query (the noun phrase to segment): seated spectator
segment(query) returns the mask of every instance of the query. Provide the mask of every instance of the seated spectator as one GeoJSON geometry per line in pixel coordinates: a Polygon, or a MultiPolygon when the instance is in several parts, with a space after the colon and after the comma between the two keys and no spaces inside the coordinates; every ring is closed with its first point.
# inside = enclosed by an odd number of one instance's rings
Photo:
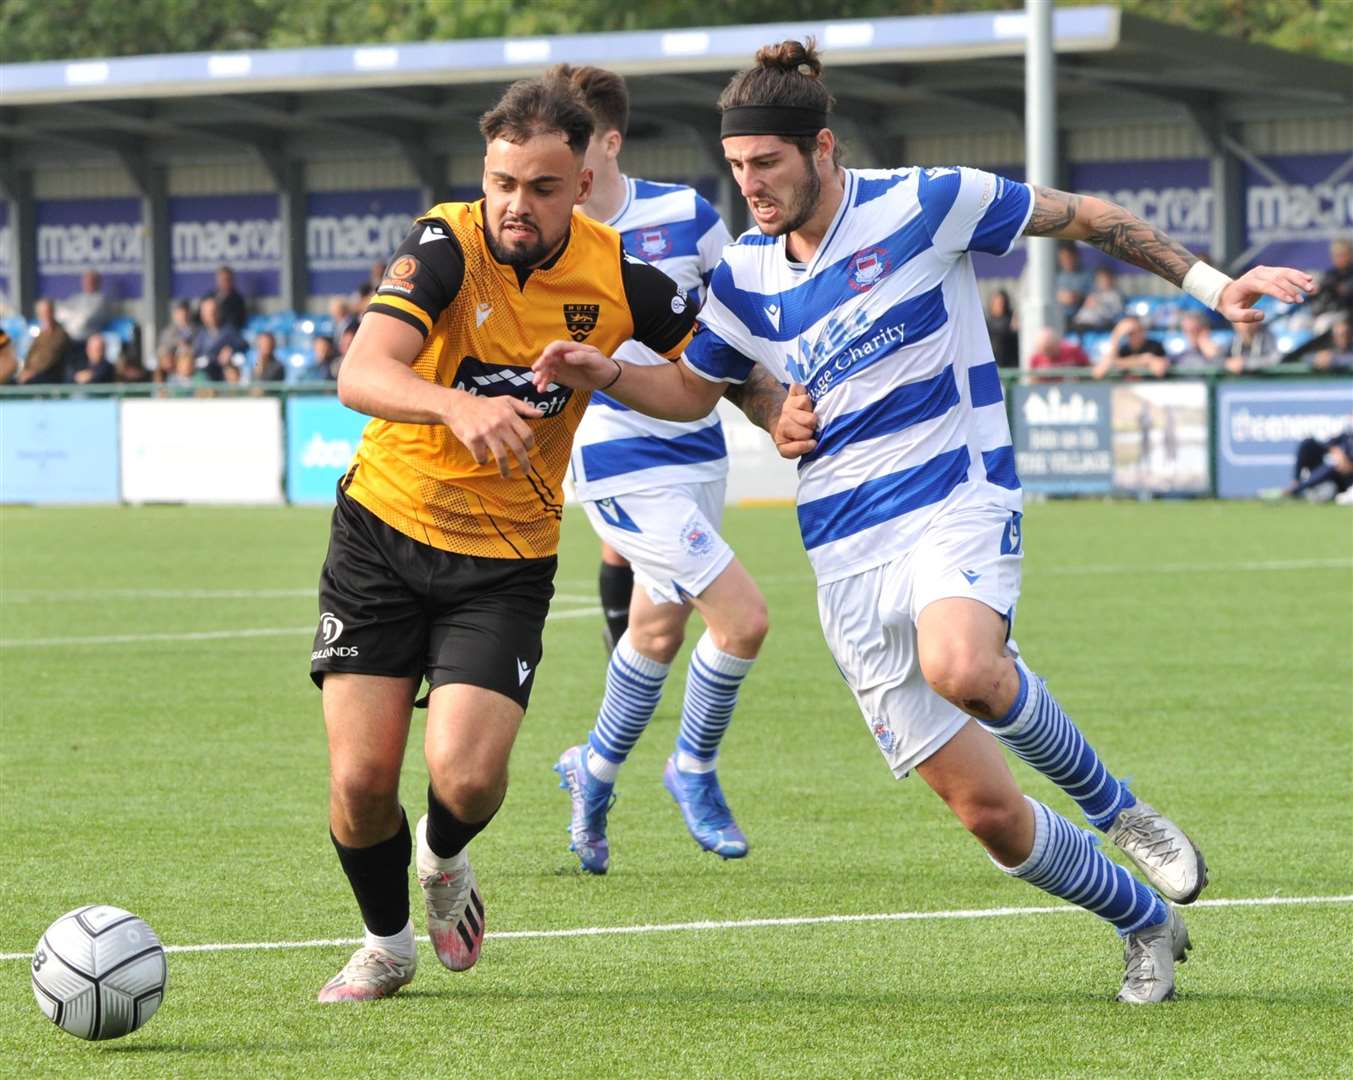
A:
{"type": "Polygon", "coordinates": [[[1062,306],[1065,319],[1071,320],[1088,295],[1091,285],[1091,275],[1081,267],[1078,249],[1073,241],[1066,241],[1058,244],[1057,255],[1058,269],[1055,276],[1055,296],[1058,303],[1062,306]]]}
{"type": "Polygon", "coordinates": [[[1331,329],[1331,344],[1329,348],[1317,352],[1312,365],[1319,371],[1346,371],[1353,370],[1353,326],[1349,320],[1345,319],[1335,323],[1331,329]]]}
{"type": "Polygon", "coordinates": [[[1017,324],[1008,292],[1002,289],[992,293],[988,303],[986,322],[995,359],[999,368],[1019,368],[1019,345],[1017,324]]]}
{"type": "Polygon", "coordinates": [[[1280,493],[1292,497],[1303,497],[1311,501],[1330,501],[1353,488],[1353,427],[1328,440],[1304,439],[1298,446],[1293,481],[1280,493]]]}
{"type": "Polygon", "coordinates": [[[115,382],[130,384],[150,382],[151,374],[142,364],[139,352],[126,347],[114,364],[115,382]]]}
{"type": "Polygon", "coordinates": [[[1216,366],[1223,358],[1223,347],[1212,338],[1208,319],[1196,311],[1190,311],[1183,316],[1181,322],[1181,331],[1186,340],[1186,347],[1174,357],[1174,362],[1177,367],[1199,368],[1216,366]]]}
{"type": "Polygon", "coordinates": [[[94,333],[85,341],[85,366],[77,370],[72,377],[73,382],[80,385],[110,383],[115,381],[116,372],[113,365],[107,358],[107,342],[101,333],[94,333]]]}
{"type": "Polygon", "coordinates": [[[1141,320],[1134,316],[1128,316],[1117,323],[1105,344],[1101,359],[1094,370],[1095,377],[1100,379],[1111,372],[1149,374],[1155,377],[1163,377],[1170,370],[1170,363],[1163,347],[1159,342],[1149,337],[1141,320]]]}
{"type": "Polygon", "coordinates": [[[387,262],[378,260],[372,263],[370,268],[368,281],[373,291],[379,288],[385,276],[387,262]]]}
{"type": "Polygon", "coordinates": [[[336,349],[337,354],[340,358],[346,355],[356,334],[360,321],[350,325],[343,333],[339,339],[336,349]]]}
{"type": "MultiPolygon", "coordinates": [[[[164,384],[169,382],[175,371],[175,359],[177,350],[174,346],[162,345],[157,352],[157,363],[151,379],[157,384],[164,384]]],[[[179,347],[187,347],[191,356],[191,345],[180,345],[179,347]]]]}
{"type": "Polygon", "coordinates": [[[365,313],[374,295],[375,291],[369,282],[363,282],[358,287],[353,297],[352,306],[353,329],[355,330],[355,321],[360,319],[365,313]]]}
{"type": "Polygon", "coordinates": [[[340,356],[336,353],[332,340],[326,337],[319,336],[314,339],[313,345],[315,361],[312,367],[307,370],[307,379],[318,381],[336,381],[341,360],[340,356]]]}
{"type": "Polygon", "coordinates": [[[71,344],[71,340],[65,329],[56,319],[54,303],[49,299],[43,298],[36,302],[35,311],[39,325],[39,333],[30,344],[23,369],[18,380],[20,384],[46,384],[61,383],[65,381],[65,356],[71,344]]]}
{"type": "Polygon", "coordinates": [[[170,322],[159,332],[158,349],[168,347],[172,353],[182,342],[191,342],[196,334],[198,329],[192,318],[191,306],[186,301],[180,300],[172,305],[170,322]]]}
{"type": "Polygon", "coordinates": [[[247,320],[247,312],[244,298],[236,289],[233,271],[230,267],[222,265],[216,272],[216,284],[214,290],[204,295],[202,305],[209,299],[215,301],[219,323],[223,327],[230,327],[238,331],[243,328],[247,320]]]}
{"type": "Polygon", "coordinates": [[[175,353],[173,374],[166,380],[166,385],[177,388],[184,388],[202,386],[209,381],[204,370],[200,369],[192,345],[181,345],[175,353]]]}
{"type": "Polygon", "coordinates": [[[101,276],[95,271],[86,269],[81,278],[81,291],[61,301],[57,308],[57,316],[72,340],[77,343],[82,343],[103,326],[112,314],[108,299],[102,289],[101,276]]]}
{"type": "Polygon", "coordinates": [[[209,296],[201,302],[200,312],[202,327],[195,336],[192,343],[192,349],[201,366],[210,368],[209,378],[214,381],[220,378],[218,359],[223,348],[229,348],[231,353],[247,351],[248,345],[235,328],[221,324],[217,301],[209,296]]]}
{"type": "Polygon", "coordinates": [[[335,296],[330,300],[329,313],[333,323],[332,332],[333,340],[340,341],[350,326],[355,327],[360,317],[354,314],[351,306],[346,298],[335,296]]]}
{"type": "Polygon", "coordinates": [[[1330,245],[1331,268],[1320,275],[1317,289],[1308,300],[1310,314],[1316,315],[1315,326],[1316,332],[1322,332],[1337,319],[1353,320],[1353,241],[1346,239],[1335,239],[1330,245]]]}
{"type": "Polygon", "coordinates": [[[18,371],[19,363],[16,349],[12,340],[4,330],[0,327],[0,385],[5,385],[13,382],[18,371]]]}
{"type": "Polygon", "coordinates": [[[203,370],[210,381],[229,381],[227,374],[228,369],[242,369],[243,357],[236,350],[233,345],[227,343],[222,345],[211,363],[203,370]]]}
{"type": "Polygon", "coordinates": [[[1230,350],[1225,362],[1226,371],[1233,374],[1269,368],[1278,363],[1281,358],[1272,335],[1261,322],[1232,323],[1234,335],[1230,350]]]}
{"type": "Polygon", "coordinates": [[[1094,287],[1072,319],[1073,325],[1078,329],[1098,331],[1109,330],[1123,314],[1125,306],[1124,298],[1117,288],[1115,275],[1109,267],[1101,267],[1094,272],[1094,287]]]}
{"type": "MultiPolygon", "coordinates": [[[[1035,353],[1030,357],[1029,366],[1031,370],[1046,371],[1050,369],[1083,368],[1090,368],[1090,359],[1079,345],[1065,340],[1052,328],[1044,328],[1037,333],[1035,340],[1035,353]]],[[[1040,378],[1040,382],[1060,381],[1058,379],[1040,378]]]]}
{"type": "Polygon", "coordinates": [[[228,386],[239,386],[242,382],[242,366],[233,362],[227,362],[222,367],[222,381],[228,386]]]}
{"type": "Polygon", "coordinates": [[[250,381],[257,383],[264,382],[283,382],[286,376],[285,367],[276,354],[276,338],[271,332],[263,331],[257,337],[255,343],[255,352],[250,381]]]}

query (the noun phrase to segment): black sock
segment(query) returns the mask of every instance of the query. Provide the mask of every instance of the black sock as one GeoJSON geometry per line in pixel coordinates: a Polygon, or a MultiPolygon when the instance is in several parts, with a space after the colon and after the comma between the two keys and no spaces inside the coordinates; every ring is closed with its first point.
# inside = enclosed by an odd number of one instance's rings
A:
{"type": "Polygon", "coordinates": [[[633,585],[633,572],[630,566],[615,566],[602,561],[599,577],[599,589],[602,607],[613,647],[627,630],[629,609],[633,585]]]}
{"type": "Polygon", "coordinates": [[[331,834],[331,839],[358,903],[365,927],[374,934],[388,936],[398,933],[408,924],[410,916],[408,873],[412,851],[412,842],[407,818],[401,809],[401,825],[393,836],[374,845],[361,848],[346,847],[331,834]]]}
{"type": "Polygon", "coordinates": [[[436,856],[443,859],[455,857],[480,832],[485,828],[496,814],[497,809],[484,820],[476,823],[463,822],[436,797],[430,784],[427,792],[428,816],[425,836],[429,847],[436,856]]]}

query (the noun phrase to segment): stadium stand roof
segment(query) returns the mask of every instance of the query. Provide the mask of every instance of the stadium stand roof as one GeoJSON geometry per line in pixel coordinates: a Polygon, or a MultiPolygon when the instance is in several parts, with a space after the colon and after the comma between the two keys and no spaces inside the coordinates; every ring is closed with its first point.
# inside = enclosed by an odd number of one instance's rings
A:
{"type": "MultiPolygon", "coordinates": [[[[0,65],[0,158],[11,167],[48,163],[75,150],[157,161],[249,148],[265,156],[296,157],[349,145],[354,137],[399,148],[408,156],[432,151],[495,100],[503,84],[559,61],[603,64],[628,76],[634,104],[633,135],[672,133],[713,146],[711,125],[696,123],[728,78],[764,43],[811,32],[825,50],[841,116],[865,144],[965,126],[1022,125],[1025,16],[1019,12],[984,13],[561,36],[208,53],[0,65]]],[[[1237,117],[1296,115],[1353,107],[1353,74],[1348,66],[1157,23],[1104,6],[1057,9],[1059,125],[1069,127],[1169,116],[1188,118],[1206,133],[1237,117]]]]}

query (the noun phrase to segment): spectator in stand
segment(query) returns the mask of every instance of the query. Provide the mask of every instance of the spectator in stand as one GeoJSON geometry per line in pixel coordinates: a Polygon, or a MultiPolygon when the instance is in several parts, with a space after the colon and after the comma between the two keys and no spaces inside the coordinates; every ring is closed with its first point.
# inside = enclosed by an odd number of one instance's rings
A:
{"type": "Polygon", "coordinates": [[[247,344],[234,327],[222,324],[217,301],[212,297],[207,297],[201,302],[200,311],[202,327],[195,336],[192,345],[193,353],[198,359],[199,365],[209,368],[208,376],[213,382],[220,379],[219,357],[223,348],[229,348],[231,353],[247,351],[247,344]]]}
{"type": "Polygon", "coordinates": [[[358,324],[353,324],[347,329],[339,339],[336,348],[336,352],[339,357],[345,356],[351,345],[352,341],[356,334],[358,324]]]}
{"type": "Polygon", "coordinates": [[[1234,374],[1265,369],[1276,365],[1281,359],[1276,343],[1271,333],[1262,323],[1232,323],[1234,335],[1228,356],[1225,361],[1225,371],[1234,374]]]}
{"type": "Polygon", "coordinates": [[[1078,329],[1096,331],[1108,330],[1122,317],[1125,306],[1124,297],[1118,289],[1114,272],[1108,266],[1102,266],[1093,273],[1094,287],[1072,319],[1073,325],[1078,329]]]}
{"type": "Polygon", "coordinates": [[[1344,372],[1353,369],[1353,326],[1347,318],[1334,323],[1331,329],[1331,346],[1316,353],[1313,364],[1316,370],[1344,372]]]}
{"type": "Polygon", "coordinates": [[[40,329],[38,334],[30,344],[19,380],[19,384],[46,384],[61,383],[65,381],[65,356],[72,342],[68,334],[56,317],[54,303],[49,299],[43,298],[36,301],[35,310],[40,329]]]}
{"type": "MultiPolygon", "coordinates": [[[[171,379],[175,370],[176,347],[161,344],[157,352],[157,363],[151,379],[157,384],[167,384],[171,379]]],[[[178,347],[188,349],[191,355],[191,345],[182,345],[178,347]]]]}
{"type": "Polygon", "coordinates": [[[72,382],[83,385],[110,383],[115,381],[116,373],[114,366],[107,358],[107,341],[101,333],[92,333],[85,343],[85,365],[73,373],[72,382]]]}
{"type": "Polygon", "coordinates": [[[1090,291],[1091,285],[1091,275],[1081,267],[1078,249],[1072,240],[1058,244],[1057,255],[1058,268],[1055,278],[1055,294],[1057,302],[1062,306],[1065,319],[1069,321],[1079,309],[1090,291]]]}
{"type": "Polygon", "coordinates": [[[128,384],[144,383],[150,381],[152,375],[142,364],[139,351],[125,347],[114,365],[116,382],[128,384]]]}
{"type": "Polygon", "coordinates": [[[374,295],[374,290],[369,282],[363,282],[355,292],[352,309],[354,319],[359,320],[365,313],[374,295]]]}
{"type": "Polygon", "coordinates": [[[203,385],[208,381],[205,372],[199,369],[192,345],[181,345],[175,353],[173,374],[165,381],[167,385],[177,388],[185,388],[203,385]]]}
{"type": "Polygon", "coordinates": [[[95,271],[86,269],[81,278],[81,291],[61,301],[57,308],[57,317],[74,343],[80,346],[106,323],[112,312],[108,299],[102,289],[101,276],[95,271]]]}
{"type": "Polygon", "coordinates": [[[1166,375],[1170,368],[1170,362],[1162,345],[1157,341],[1149,337],[1141,320],[1133,315],[1120,320],[1105,343],[1102,356],[1094,371],[1094,376],[1099,379],[1112,372],[1125,373],[1148,374],[1158,378],[1166,375]]]}
{"type": "Polygon", "coordinates": [[[285,367],[276,354],[276,338],[271,332],[263,331],[257,337],[255,343],[255,352],[250,381],[256,383],[264,383],[281,382],[285,380],[285,367]]]}
{"type": "Polygon", "coordinates": [[[233,362],[222,365],[222,381],[228,386],[239,386],[242,382],[242,366],[233,362]]]}
{"type": "Polygon", "coordinates": [[[214,363],[209,363],[205,370],[208,380],[230,382],[229,369],[237,369],[237,375],[242,365],[243,358],[232,344],[227,343],[221,345],[214,359],[214,363]]]}
{"type": "Polygon", "coordinates": [[[222,265],[216,272],[216,284],[214,290],[204,295],[201,306],[209,299],[216,301],[218,322],[224,327],[231,327],[237,331],[242,330],[247,320],[247,312],[244,299],[236,288],[233,270],[228,266],[222,265]]]}
{"type": "Polygon", "coordinates": [[[11,337],[0,327],[0,385],[5,385],[13,382],[18,370],[19,362],[15,346],[11,337]]]}
{"type": "Polygon", "coordinates": [[[995,359],[999,368],[1017,369],[1020,365],[1018,328],[1008,291],[1001,289],[993,292],[988,302],[986,322],[995,359]]]}
{"type": "Polygon", "coordinates": [[[1181,331],[1186,341],[1185,348],[1173,358],[1175,366],[1181,368],[1199,368],[1214,367],[1220,363],[1224,357],[1223,347],[1212,338],[1208,319],[1198,312],[1190,311],[1183,315],[1181,322],[1181,331]]]}
{"type": "Polygon", "coordinates": [[[361,317],[354,314],[350,302],[345,298],[338,295],[330,299],[329,313],[333,323],[332,336],[335,341],[341,340],[350,328],[354,330],[361,317]]]}
{"type": "Polygon", "coordinates": [[[386,262],[378,260],[372,263],[369,273],[368,283],[371,287],[373,291],[379,288],[385,276],[386,262]]]}
{"type": "Polygon", "coordinates": [[[315,361],[313,365],[308,371],[308,378],[317,381],[336,381],[341,360],[334,347],[334,342],[330,338],[319,336],[314,339],[313,345],[315,361]]]}
{"type": "Polygon", "coordinates": [[[160,332],[157,344],[158,348],[168,347],[172,353],[181,343],[193,341],[198,329],[192,318],[191,306],[187,301],[178,300],[171,307],[171,319],[160,332]]]}
{"type": "Polygon", "coordinates": [[[1320,276],[1317,291],[1310,297],[1311,313],[1316,316],[1315,325],[1316,332],[1322,332],[1334,321],[1340,319],[1353,320],[1353,241],[1346,239],[1335,239],[1330,245],[1331,268],[1320,276]]]}
{"type": "MultiPolygon", "coordinates": [[[[1044,328],[1037,333],[1035,340],[1035,352],[1030,358],[1029,366],[1031,370],[1046,372],[1050,369],[1070,369],[1075,368],[1086,369],[1090,367],[1090,359],[1078,344],[1065,340],[1053,328],[1044,328]]],[[[1040,382],[1051,382],[1062,381],[1058,378],[1044,378],[1036,380],[1040,382]]]]}

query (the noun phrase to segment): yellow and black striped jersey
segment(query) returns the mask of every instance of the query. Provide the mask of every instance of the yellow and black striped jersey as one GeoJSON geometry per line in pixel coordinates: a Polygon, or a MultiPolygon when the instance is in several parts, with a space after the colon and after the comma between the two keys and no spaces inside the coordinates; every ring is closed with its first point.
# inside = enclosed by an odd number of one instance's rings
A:
{"type": "Polygon", "coordinates": [[[528,421],[534,432],[530,474],[502,477],[495,463],[478,464],[447,427],[373,419],[365,429],[349,475],[346,493],[398,531],[438,549],[479,556],[536,559],[556,552],[562,509],[562,485],[574,434],[591,395],[553,384],[544,394],[535,391],[530,368],[548,342],[570,338],[612,353],[625,340],[637,339],[669,359],[678,359],[690,338],[696,312],[675,283],[653,267],[625,255],[618,232],[575,211],[565,247],[546,264],[526,272],[496,261],[486,243],[481,202],[439,204],[418,220],[390,264],[367,312],[406,321],[426,336],[412,370],[429,381],[479,395],[510,395],[539,406],[542,418],[528,421]]]}

